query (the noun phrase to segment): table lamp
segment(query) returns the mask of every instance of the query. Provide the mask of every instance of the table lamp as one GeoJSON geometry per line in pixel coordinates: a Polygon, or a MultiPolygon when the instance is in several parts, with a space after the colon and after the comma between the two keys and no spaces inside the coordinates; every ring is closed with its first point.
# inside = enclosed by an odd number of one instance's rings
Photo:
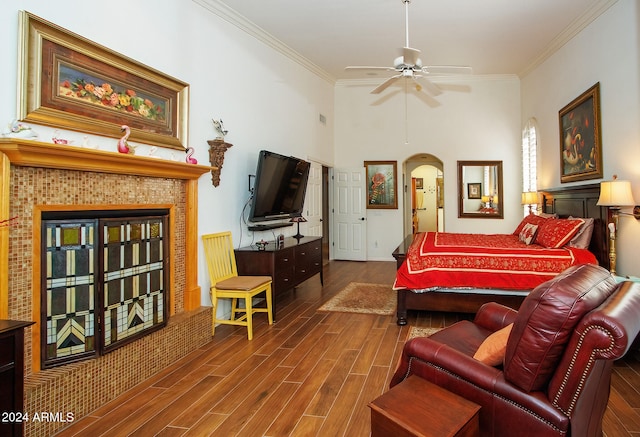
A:
{"type": "Polygon", "coordinates": [[[608,225],[610,244],[609,252],[610,266],[610,270],[612,274],[616,275],[616,252],[615,243],[618,226],[618,220],[621,207],[632,206],[636,205],[632,193],[630,181],[618,180],[617,175],[613,175],[613,180],[601,182],[600,189],[600,195],[597,204],[599,206],[607,206],[611,212],[611,220],[608,225]]]}
{"type": "Polygon", "coordinates": [[[538,201],[538,193],[536,192],[523,192],[522,195],[522,202],[521,200],[522,205],[528,205],[529,207],[529,214],[533,213],[533,210],[532,205],[537,205],[538,201]]]}
{"type": "Polygon", "coordinates": [[[300,232],[300,223],[304,222],[308,222],[307,221],[303,216],[298,216],[291,218],[290,222],[298,223],[297,224],[297,234],[292,237],[298,239],[300,239],[304,237],[300,232]]]}

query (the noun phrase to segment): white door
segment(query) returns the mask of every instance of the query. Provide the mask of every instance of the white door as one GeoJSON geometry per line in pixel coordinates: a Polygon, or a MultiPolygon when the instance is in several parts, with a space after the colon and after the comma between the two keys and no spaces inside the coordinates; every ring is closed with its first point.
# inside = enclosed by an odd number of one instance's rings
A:
{"type": "Polygon", "coordinates": [[[305,230],[300,232],[306,236],[322,236],[322,185],[322,165],[312,161],[309,176],[304,207],[304,215],[308,222],[302,224],[301,228],[305,230]]]}
{"type": "Polygon", "coordinates": [[[366,261],[366,180],[364,167],[333,170],[333,201],[332,210],[333,228],[331,233],[333,258],[343,260],[366,261]]]}

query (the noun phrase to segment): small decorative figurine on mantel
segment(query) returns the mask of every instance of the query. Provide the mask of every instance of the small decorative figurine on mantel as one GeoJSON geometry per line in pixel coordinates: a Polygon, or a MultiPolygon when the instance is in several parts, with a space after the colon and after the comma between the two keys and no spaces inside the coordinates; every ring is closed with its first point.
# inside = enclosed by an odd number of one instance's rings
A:
{"type": "Polygon", "coordinates": [[[209,154],[210,162],[213,167],[211,171],[212,177],[212,182],[215,187],[219,186],[220,182],[220,175],[224,160],[224,155],[227,149],[233,146],[232,144],[225,142],[224,137],[228,134],[228,130],[225,129],[223,124],[222,119],[218,120],[212,119],[213,123],[218,135],[214,140],[208,140],[209,148],[209,154]]]}
{"type": "Polygon", "coordinates": [[[54,144],[65,145],[71,144],[72,141],[62,138],[59,137],[60,132],[57,130],[54,131],[54,136],[52,137],[52,141],[54,144]]]}
{"type": "Polygon", "coordinates": [[[189,164],[196,164],[198,163],[197,159],[193,158],[192,155],[193,155],[195,151],[193,147],[187,147],[185,151],[187,154],[187,156],[185,162],[189,164]]]}
{"type": "Polygon", "coordinates": [[[127,141],[129,137],[131,132],[130,127],[126,125],[122,125],[120,130],[126,133],[118,140],[117,147],[118,152],[126,154],[135,154],[135,147],[129,145],[127,141]]]}
{"type": "Polygon", "coordinates": [[[29,126],[21,122],[14,120],[8,124],[7,129],[0,134],[4,137],[15,138],[33,139],[38,137],[38,134],[29,126]]]}

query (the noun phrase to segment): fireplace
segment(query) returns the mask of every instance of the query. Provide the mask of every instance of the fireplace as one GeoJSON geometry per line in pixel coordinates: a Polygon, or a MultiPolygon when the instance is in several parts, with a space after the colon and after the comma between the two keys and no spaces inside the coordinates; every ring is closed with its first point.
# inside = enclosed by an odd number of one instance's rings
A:
{"type": "MultiPolygon", "coordinates": [[[[15,217],[10,227],[0,228],[0,319],[32,320],[38,323],[25,331],[25,409],[32,411],[57,411],[72,412],[77,419],[114,398],[183,356],[210,341],[210,308],[200,306],[200,289],[197,283],[197,187],[199,176],[210,171],[210,167],[69,146],[57,145],[26,140],[0,139],[0,221],[15,217]],[[40,303],[42,224],[52,212],[74,214],[80,211],[133,211],[147,208],[166,210],[170,238],[168,260],[171,279],[168,284],[167,326],[103,356],[50,369],[40,369],[40,303]],[[124,372],[125,367],[135,365],[136,372],[124,372]]],[[[64,423],[30,423],[25,426],[28,435],[50,435],[64,423]]]]}
{"type": "Polygon", "coordinates": [[[43,214],[41,230],[42,249],[40,255],[41,266],[40,303],[42,311],[40,318],[41,360],[43,369],[102,355],[165,326],[168,314],[168,285],[171,281],[168,257],[171,235],[168,228],[168,209],[135,208],[123,210],[54,211],[43,214]]]}

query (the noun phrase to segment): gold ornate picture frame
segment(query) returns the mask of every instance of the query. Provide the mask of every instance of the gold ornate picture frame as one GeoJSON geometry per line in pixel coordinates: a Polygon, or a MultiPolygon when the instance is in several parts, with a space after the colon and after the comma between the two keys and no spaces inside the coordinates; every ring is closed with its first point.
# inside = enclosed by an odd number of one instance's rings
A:
{"type": "Polygon", "coordinates": [[[114,137],[122,136],[121,125],[127,125],[132,129],[129,140],[179,149],[187,148],[188,126],[189,85],[144,65],[25,11],[20,11],[19,114],[20,120],[71,130],[114,137]]]}
{"type": "Polygon", "coordinates": [[[603,178],[601,129],[600,122],[600,100],[599,83],[595,84],[559,111],[561,183],[593,179],[603,178]]]}

